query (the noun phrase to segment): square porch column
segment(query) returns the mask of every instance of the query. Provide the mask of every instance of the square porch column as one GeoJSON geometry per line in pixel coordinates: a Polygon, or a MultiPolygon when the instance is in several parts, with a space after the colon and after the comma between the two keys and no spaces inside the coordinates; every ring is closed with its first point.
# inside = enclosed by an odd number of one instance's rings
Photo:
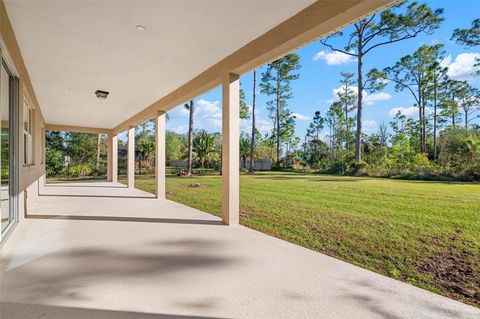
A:
{"type": "Polygon", "coordinates": [[[238,225],[239,221],[239,120],[239,106],[240,102],[239,95],[239,76],[235,74],[226,74],[222,80],[222,220],[225,225],[238,225]]]}
{"type": "Polygon", "coordinates": [[[129,188],[134,188],[135,184],[134,185],[135,175],[135,126],[131,126],[128,130],[128,156],[127,173],[128,175],[127,184],[129,188]]]}
{"type": "Polygon", "coordinates": [[[165,143],[165,132],[166,128],[165,123],[165,112],[159,111],[155,119],[155,184],[156,188],[155,189],[156,198],[162,199],[165,198],[165,178],[166,172],[165,165],[166,157],[165,150],[166,152],[165,143]]]}
{"type": "Polygon", "coordinates": [[[107,161],[107,180],[110,182],[118,182],[118,138],[117,134],[113,134],[111,132],[108,136],[107,161]]]}

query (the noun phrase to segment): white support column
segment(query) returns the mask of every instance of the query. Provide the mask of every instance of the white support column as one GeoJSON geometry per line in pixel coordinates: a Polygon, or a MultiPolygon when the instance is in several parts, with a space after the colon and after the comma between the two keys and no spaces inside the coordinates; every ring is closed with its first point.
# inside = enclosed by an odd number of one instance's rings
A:
{"type": "Polygon", "coordinates": [[[129,127],[128,132],[128,167],[127,165],[128,180],[127,184],[129,188],[134,188],[135,184],[134,185],[135,177],[135,126],[131,126],[133,127],[129,127]]]}
{"type": "Polygon", "coordinates": [[[118,137],[116,133],[114,136],[113,134],[110,142],[112,146],[111,147],[111,181],[115,183],[119,182],[118,181],[118,137]]]}
{"type": "Polygon", "coordinates": [[[107,151],[107,180],[110,182],[118,182],[118,138],[116,134],[108,134],[108,138],[107,142],[108,146],[107,151]]]}
{"type": "Polygon", "coordinates": [[[165,198],[165,178],[166,172],[165,165],[166,157],[165,150],[166,152],[165,143],[165,133],[166,129],[165,122],[165,112],[159,111],[155,119],[155,170],[155,181],[156,189],[155,193],[157,198],[161,199],[165,198]]]}
{"type": "Polygon", "coordinates": [[[239,76],[235,74],[226,74],[222,80],[222,165],[222,220],[224,224],[231,225],[237,225],[239,222],[239,101],[239,76]]]}
{"type": "Polygon", "coordinates": [[[108,134],[107,137],[107,181],[112,183],[113,177],[113,138],[112,134],[108,134]]]}

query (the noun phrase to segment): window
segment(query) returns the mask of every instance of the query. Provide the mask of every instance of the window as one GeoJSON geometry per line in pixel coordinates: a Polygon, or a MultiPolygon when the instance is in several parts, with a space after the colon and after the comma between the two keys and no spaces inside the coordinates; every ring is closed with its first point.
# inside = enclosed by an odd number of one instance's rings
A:
{"type": "Polygon", "coordinates": [[[24,154],[24,164],[29,165],[33,164],[33,144],[32,137],[33,115],[32,110],[28,104],[26,100],[24,100],[24,107],[23,122],[24,154]]]}

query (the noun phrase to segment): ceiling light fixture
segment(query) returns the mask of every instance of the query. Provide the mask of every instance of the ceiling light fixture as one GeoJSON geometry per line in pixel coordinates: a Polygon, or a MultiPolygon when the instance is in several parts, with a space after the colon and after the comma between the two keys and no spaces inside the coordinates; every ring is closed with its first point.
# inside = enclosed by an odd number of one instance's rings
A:
{"type": "Polygon", "coordinates": [[[141,31],[141,32],[145,31],[146,28],[145,27],[141,25],[137,25],[136,28],[137,31],[141,31]]]}
{"type": "Polygon", "coordinates": [[[102,99],[106,99],[109,93],[110,92],[100,90],[96,90],[98,91],[95,91],[95,94],[97,98],[102,99]]]}

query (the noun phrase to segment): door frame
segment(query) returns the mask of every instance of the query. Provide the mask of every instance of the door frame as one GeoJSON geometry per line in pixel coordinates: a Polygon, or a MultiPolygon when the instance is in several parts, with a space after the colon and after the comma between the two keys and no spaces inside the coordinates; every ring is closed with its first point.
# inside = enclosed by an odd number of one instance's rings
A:
{"type": "Polygon", "coordinates": [[[18,74],[7,51],[6,51],[4,43],[0,36],[0,63],[6,70],[9,75],[9,126],[9,146],[10,150],[9,159],[9,219],[11,215],[13,218],[9,223],[3,232],[0,229],[0,244],[4,243],[6,239],[12,232],[19,220],[19,164],[20,166],[19,157],[19,104],[20,96],[19,79],[18,74]]]}

